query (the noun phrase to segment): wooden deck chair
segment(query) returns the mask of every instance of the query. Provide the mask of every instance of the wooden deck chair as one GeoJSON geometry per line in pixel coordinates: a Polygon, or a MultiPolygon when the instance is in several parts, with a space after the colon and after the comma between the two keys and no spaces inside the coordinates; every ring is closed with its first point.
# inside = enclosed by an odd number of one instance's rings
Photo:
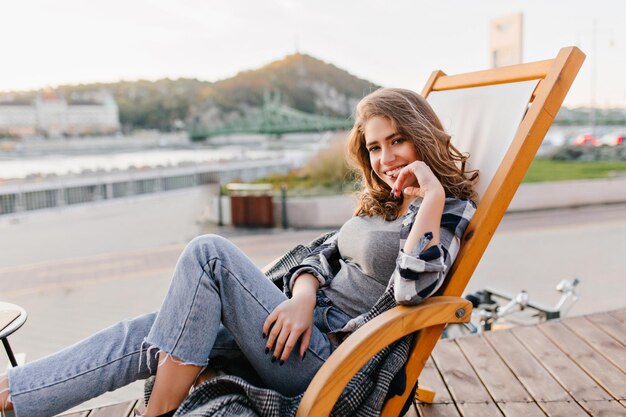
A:
{"type": "MultiPolygon", "coordinates": [[[[584,54],[574,46],[560,50],[555,59],[450,76],[440,71],[433,72],[422,92],[441,119],[444,126],[453,137],[453,143],[462,151],[470,152],[470,166],[480,170],[479,197],[478,208],[465,233],[460,251],[439,294],[414,307],[399,306],[382,314],[369,322],[344,341],[320,369],[310,384],[298,409],[297,417],[317,417],[329,415],[336,401],[352,377],[376,353],[389,344],[408,334],[418,331],[407,364],[407,386],[403,395],[394,397],[386,402],[381,415],[385,417],[398,416],[446,324],[470,321],[471,304],[461,297],[468,282],[556,115],[585,58],[584,54]],[[509,126],[504,126],[503,118],[508,118],[509,126]]],[[[417,397],[424,402],[431,402],[435,394],[427,389],[418,389],[417,397]]]]}

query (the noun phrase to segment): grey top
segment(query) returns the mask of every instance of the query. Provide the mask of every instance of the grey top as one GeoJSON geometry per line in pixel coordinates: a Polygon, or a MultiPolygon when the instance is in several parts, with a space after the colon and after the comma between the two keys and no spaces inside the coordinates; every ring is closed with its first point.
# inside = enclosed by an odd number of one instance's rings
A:
{"type": "Polygon", "coordinates": [[[336,306],[346,313],[354,317],[368,311],[385,291],[389,280],[396,266],[396,261],[400,247],[400,232],[403,216],[393,221],[386,221],[380,216],[367,217],[356,216],[347,221],[339,231],[337,241],[340,258],[341,268],[324,292],[336,306]]]}

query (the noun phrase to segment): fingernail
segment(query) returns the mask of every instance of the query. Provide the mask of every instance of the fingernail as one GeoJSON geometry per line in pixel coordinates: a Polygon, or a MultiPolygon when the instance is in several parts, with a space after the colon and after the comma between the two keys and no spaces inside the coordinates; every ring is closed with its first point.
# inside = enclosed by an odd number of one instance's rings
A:
{"type": "Polygon", "coordinates": [[[282,365],[286,362],[284,360],[280,360],[280,361],[279,365],[282,366],[284,366],[282,365]]]}
{"type": "Polygon", "coordinates": [[[268,348],[267,346],[265,349],[265,354],[268,354],[270,350],[269,346],[268,348]]]}
{"type": "Polygon", "coordinates": [[[272,363],[276,362],[277,358],[274,356],[272,356],[271,361],[272,363]]]}

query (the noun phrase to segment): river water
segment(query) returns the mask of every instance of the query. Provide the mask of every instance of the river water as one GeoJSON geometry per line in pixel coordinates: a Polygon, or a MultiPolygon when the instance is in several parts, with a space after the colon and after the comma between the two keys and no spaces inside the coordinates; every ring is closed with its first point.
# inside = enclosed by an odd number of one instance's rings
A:
{"type": "Polygon", "coordinates": [[[287,136],[282,140],[261,137],[254,140],[247,138],[232,138],[227,143],[195,144],[179,138],[172,140],[155,140],[142,142],[131,139],[127,140],[125,146],[123,140],[108,142],[104,140],[95,140],[90,145],[89,140],[81,139],[78,147],[73,141],[38,144],[24,144],[9,152],[0,152],[0,181],[7,180],[33,179],[53,175],[59,176],[93,172],[102,173],[132,169],[143,169],[203,164],[216,162],[277,159],[287,158],[300,166],[318,150],[327,146],[330,135],[326,134],[287,136]]]}

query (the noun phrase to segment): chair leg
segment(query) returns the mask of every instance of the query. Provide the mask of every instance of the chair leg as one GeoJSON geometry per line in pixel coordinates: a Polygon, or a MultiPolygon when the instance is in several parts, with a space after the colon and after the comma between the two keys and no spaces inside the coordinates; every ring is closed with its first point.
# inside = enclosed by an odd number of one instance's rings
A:
{"type": "Polygon", "coordinates": [[[1,339],[12,367],[16,367],[18,364],[8,341],[6,337],[1,339]]]}
{"type": "Polygon", "coordinates": [[[429,403],[429,404],[433,402],[436,394],[434,391],[426,387],[418,387],[418,388],[415,395],[415,399],[423,403],[429,403]]]}

